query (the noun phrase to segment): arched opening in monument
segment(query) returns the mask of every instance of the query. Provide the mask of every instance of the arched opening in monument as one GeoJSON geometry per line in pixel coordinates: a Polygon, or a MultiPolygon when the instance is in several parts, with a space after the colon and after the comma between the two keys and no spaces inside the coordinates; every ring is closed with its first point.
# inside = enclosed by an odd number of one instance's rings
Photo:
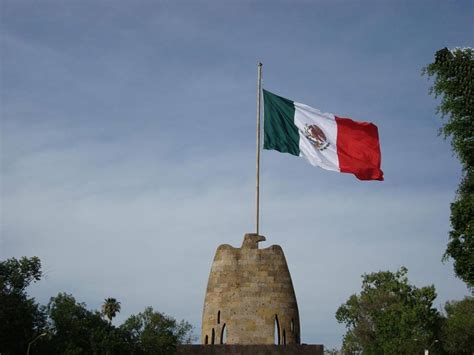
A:
{"type": "Polygon", "coordinates": [[[294,326],[294,321],[295,320],[291,319],[291,324],[290,328],[292,333],[294,334],[295,331],[294,326]]]}
{"type": "Polygon", "coordinates": [[[284,328],[283,331],[283,345],[286,345],[286,333],[284,328]]]}
{"type": "Polygon", "coordinates": [[[220,311],[219,309],[217,316],[217,323],[220,324],[220,311]]]}
{"type": "Polygon", "coordinates": [[[221,331],[220,342],[220,344],[225,344],[226,342],[227,335],[227,331],[226,324],[224,323],[221,331]]]}
{"type": "Polygon", "coordinates": [[[215,332],[214,328],[212,328],[211,343],[211,344],[215,344],[215,332]]]}
{"type": "Polygon", "coordinates": [[[208,343],[208,335],[206,335],[205,338],[205,345],[209,344],[208,343]]]}
{"type": "Polygon", "coordinates": [[[280,337],[280,327],[277,314],[276,316],[275,314],[275,327],[274,340],[276,345],[280,345],[281,344],[280,337]]]}

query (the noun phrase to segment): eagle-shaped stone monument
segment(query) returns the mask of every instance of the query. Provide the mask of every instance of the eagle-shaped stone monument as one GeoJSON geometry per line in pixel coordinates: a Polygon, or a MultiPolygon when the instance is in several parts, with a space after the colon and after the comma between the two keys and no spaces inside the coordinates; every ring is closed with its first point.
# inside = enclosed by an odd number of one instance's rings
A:
{"type": "Polygon", "coordinates": [[[220,245],[217,249],[209,277],[205,299],[202,322],[201,344],[276,344],[280,345],[300,343],[300,323],[297,303],[290,274],[282,248],[278,244],[262,249],[258,249],[258,243],[266,240],[263,236],[255,234],[246,234],[241,248],[235,248],[227,244],[220,245]]]}

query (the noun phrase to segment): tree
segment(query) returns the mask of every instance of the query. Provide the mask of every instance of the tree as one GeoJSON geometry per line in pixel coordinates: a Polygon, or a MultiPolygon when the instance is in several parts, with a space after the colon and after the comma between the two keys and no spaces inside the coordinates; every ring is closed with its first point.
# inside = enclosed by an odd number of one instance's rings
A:
{"type": "Polygon", "coordinates": [[[435,61],[423,69],[423,73],[435,78],[434,85],[430,90],[436,97],[441,96],[441,103],[438,108],[443,117],[447,116],[448,120],[440,130],[446,139],[450,137],[453,151],[460,161],[462,166],[462,178],[454,201],[451,205],[451,223],[452,229],[449,235],[449,240],[445,254],[444,259],[450,258],[454,259],[454,269],[457,276],[467,283],[470,288],[474,288],[474,50],[469,48],[450,50],[446,48],[436,51],[435,61]]]}
{"type": "Polygon", "coordinates": [[[112,319],[116,316],[116,314],[120,312],[121,308],[120,302],[119,302],[114,298],[109,298],[105,299],[103,304],[102,307],[102,314],[106,316],[109,320],[111,323],[112,319]]]}
{"type": "Polygon", "coordinates": [[[102,318],[98,311],[91,311],[87,309],[85,304],[76,302],[75,298],[71,295],[63,293],[59,293],[56,297],[51,298],[47,308],[51,323],[51,346],[53,353],[70,354],[102,354],[115,353],[113,354],[127,353],[129,348],[126,341],[126,335],[121,331],[102,318]]]}
{"type": "Polygon", "coordinates": [[[128,318],[120,328],[130,335],[130,340],[134,345],[136,353],[151,354],[158,354],[162,355],[175,354],[177,344],[190,343],[192,339],[191,332],[192,328],[190,324],[184,321],[178,322],[173,318],[162,313],[154,311],[152,307],[148,307],[142,312],[137,315],[133,315],[128,318]]]}
{"type": "Polygon", "coordinates": [[[20,259],[13,258],[0,262],[0,353],[5,354],[12,354],[25,353],[28,347],[28,343],[43,332],[46,322],[46,317],[43,309],[35,302],[34,298],[29,298],[26,292],[26,288],[33,282],[39,281],[42,275],[41,268],[41,263],[38,257],[29,258],[23,257],[20,259]]]}
{"type": "Polygon", "coordinates": [[[342,351],[349,354],[360,353],[369,354],[415,354],[430,346],[437,337],[437,330],[439,329],[440,315],[433,305],[436,294],[434,286],[418,288],[408,283],[406,267],[401,267],[396,273],[384,271],[363,275],[362,290],[360,295],[353,294],[345,304],[341,305],[335,315],[339,323],[345,323],[348,330],[344,337],[342,351]]]}
{"type": "Polygon", "coordinates": [[[467,297],[460,301],[447,302],[445,306],[446,318],[443,325],[442,332],[442,338],[443,348],[450,354],[463,355],[474,354],[474,297],[467,297]]]}
{"type": "Polygon", "coordinates": [[[150,306],[144,312],[129,318],[119,329],[110,322],[121,309],[120,302],[113,298],[106,298],[101,311],[87,309],[86,304],[78,302],[71,294],[59,293],[56,297],[52,297],[46,308],[37,304],[34,299],[27,296],[26,289],[31,283],[39,281],[42,275],[40,259],[36,257],[28,258],[24,257],[20,259],[13,258],[0,262],[0,355],[21,354],[27,352],[28,345],[34,341],[32,351],[36,354],[146,354],[174,354],[176,345],[182,343],[189,343],[191,339],[191,326],[185,321],[178,322],[173,318],[159,312],[155,312],[150,306]],[[106,316],[108,320],[103,319],[102,315],[106,316]]]}
{"type": "Polygon", "coordinates": [[[39,281],[42,275],[40,258],[36,257],[26,258],[28,257],[23,257],[20,259],[13,258],[0,262],[0,289],[3,294],[23,294],[26,288],[33,282],[39,281]]]}

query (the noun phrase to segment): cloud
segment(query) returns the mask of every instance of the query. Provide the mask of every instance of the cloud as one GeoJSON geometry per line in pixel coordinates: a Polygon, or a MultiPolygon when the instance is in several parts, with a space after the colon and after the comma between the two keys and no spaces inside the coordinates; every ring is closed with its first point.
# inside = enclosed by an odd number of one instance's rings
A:
{"type": "MultiPolygon", "coordinates": [[[[207,279],[215,248],[223,242],[239,246],[244,233],[253,231],[253,186],[252,157],[238,152],[230,155],[216,152],[212,155],[172,162],[164,157],[140,159],[140,145],[130,145],[135,149],[116,160],[122,150],[121,144],[105,142],[66,148],[36,150],[17,159],[4,174],[3,201],[8,208],[3,211],[2,256],[38,255],[43,261],[46,277],[32,290],[43,303],[59,291],[70,292],[91,307],[98,307],[105,297],[115,297],[122,302],[123,310],[117,321],[150,305],[173,316],[190,320],[198,329],[207,279]]],[[[445,278],[451,274],[449,266],[443,266],[440,261],[448,225],[448,206],[453,192],[447,191],[413,193],[409,191],[382,191],[369,195],[344,189],[329,190],[320,185],[303,184],[279,178],[274,167],[262,180],[262,229],[271,244],[282,244],[287,256],[299,302],[304,341],[336,343],[343,329],[335,323],[334,312],[348,295],[358,291],[361,273],[408,265],[412,276],[423,282],[445,283],[445,278]]],[[[449,284],[461,294],[465,290],[456,281],[449,284]]],[[[57,132],[39,132],[39,137],[54,136],[57,132]]],[[[311,169],[313,176],[327,172],[311,169]]],[[[294,158],[295,165],[305,164],[302,160],[294,158]]]]}
{"type": "Polygon", "coordinates": [[[123,303],[118,322],[150,305],[175,317],[193,322],[198,335],[205,288],[215,250],[221,242],[239,246],[244,233],[254,230],[255,79],[257,61],[264,61],[264,87],[323,110],[374,122],[379,126],[386,182],[365,184],[350,176],[315,169],[296,157],[266,151],[262,153],[261,227],[270,244],[282,244],[290,268],[301,313],[303,341],[338,346],[345,329],[334,320],[335,309],[360,287],[360,274],[408,266],[410,280],[418,286],[434,283],[438,291],[438,304],[468,293],[462,283],[453,276],[451,264],[440,263],[449,230],[449,208],[461,171],[447,143],[436,136],[439,122],[434,113],[436,102],[426,94],[430,83],[419,75],[422,66],[431,61],[436,49],[469,40],[470,8],[447,3],[436,9],[414,4],[333,4],[328,6],[278,3],[270,11],[265,4],[169,3],[144,2],[129,4],[99,2],[67,4],[53,3],[5,2],[2,27],[1,220],[0,257],[39,255],[46,272],[43,280],[31,288],[31,294],[44,303],[59,291],[69,292],[96,309],[105,297],[114,297],[123,303]]]}

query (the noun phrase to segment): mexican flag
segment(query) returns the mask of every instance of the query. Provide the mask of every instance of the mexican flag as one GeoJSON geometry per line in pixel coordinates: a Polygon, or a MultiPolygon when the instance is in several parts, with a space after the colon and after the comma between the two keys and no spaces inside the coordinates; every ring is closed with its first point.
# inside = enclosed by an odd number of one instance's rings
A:
{"type": "Polygon", "coordinates": [[[359,180],[383,180],[383,173],[380,168],[381,162],[381,156],[377,126],[372,123],[354,121],[348,118],[342,118],[330,113],[324,113],[317,109],[276,95],[263,89],[264,99],[264,148],[303,157],[311,164],[329,170],[354,174],[359,180]]]}

